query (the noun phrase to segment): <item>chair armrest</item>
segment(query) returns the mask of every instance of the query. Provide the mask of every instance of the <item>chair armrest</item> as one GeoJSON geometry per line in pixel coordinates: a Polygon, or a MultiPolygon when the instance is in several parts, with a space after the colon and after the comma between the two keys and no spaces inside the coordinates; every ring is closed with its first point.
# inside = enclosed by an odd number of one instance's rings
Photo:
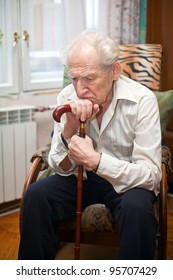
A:
{"type": "Polygon", "coordinates": [[[20,231],[21,229],[21,220],[23,204],[24,195],[28,187],[37,180],[39,173],[44,170],[48,168],[48,160],[47,162],[49,152],[50,150],[50,144],[47,145],[37,150],[30,160],[32,164],[29,171],[27,176],[25,180],[22,192],[21,200],[20,205],[19,223],[20,231]]]}
{"type": "Polygon", "coordinates": [[[25,180],[22,192],[21,200],[20,205],[19,222],[19,229],[21,233],[21,228],[22,212],[23,207],[24,195],[27,189],[30,185],[31,184],[37,180],[38,175],[42,168],[43,162],[43,161],[42,157],[38,156],[35,156],[33,159],[31,167],[25,180]]]}
{"type": "MultiPolygon", "coordinates": [[[[47,145],[37,150],[32,157],[30,161],[31,161],[32,164],[29,171],[24,184],[23,193],[24,193],[26,189],[27,189],[29,185],[36,181],[40,171],[42,171],[48,168],[49,167],[48,162],[48,156],[50,149],[51,144],[47,144],[47,145]]],[[[22,196],[23,198],[23,195],[22,196]]]]}
{"type": "Polygon", "coordinates": [[[47,144],[46,146],[42,147],[35,152],[32,157],[30,161],[33,163],[34,162],[36,158],[40,158],[43,159],[39,162],[42,163],[40,171],[42,171],[46,169],[46,167],[47,169],[49,165],[48,164],[48,155],[50,150],[51,144],[47,144]]]}
{"type": "Polygon", "coordinates": [[[173,172],[172,167],[171,156],[171,152],[169,148],[167,146],[163,145],[162,146],[162,163],[166,164],[165,165],[166,170],[166,174],[170,174],[168,173],[173,172]]]}
{"type": "Polygon", "coordinates": [[[167,245],[167,194],[168,190],[167,181],[167,167],[165,163],[163,161],[162,163],[162,179],[160,185],[159,204],[159,231],[158,240],[159,238],[158,258],[162,260],[165,259],[166,259],[167,245]]]}

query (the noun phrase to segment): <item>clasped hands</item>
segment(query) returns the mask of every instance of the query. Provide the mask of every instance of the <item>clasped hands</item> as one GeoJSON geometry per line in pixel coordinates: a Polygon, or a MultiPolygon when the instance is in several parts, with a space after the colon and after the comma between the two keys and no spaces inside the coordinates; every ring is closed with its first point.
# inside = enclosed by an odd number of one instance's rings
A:
{"type": "Polygon", "coordinates": [[[87,166],[87,167],[92,169],[95,170],[98,165],[100,158],[100,153],[96,152],[93,146],[93,143],[91,138],[86,135],[84,139],[80,137],[75,133],[77,133],[80,122],[80,121],[85,122],[86,120],[94,118],[99,111],[99,106],[98,104],[94,104],[90,101],[85,99],[79,99],[81,100],[72,101],[69,103],[71,108],[71,112],[66,113],[67,120],[64,126],[64,130],[62,133],[64,138],[67,139],[71,139],[69,144],[68,145],[68,155],[70,159],[76,162],[76,164],[83,165],[87,166]]]}

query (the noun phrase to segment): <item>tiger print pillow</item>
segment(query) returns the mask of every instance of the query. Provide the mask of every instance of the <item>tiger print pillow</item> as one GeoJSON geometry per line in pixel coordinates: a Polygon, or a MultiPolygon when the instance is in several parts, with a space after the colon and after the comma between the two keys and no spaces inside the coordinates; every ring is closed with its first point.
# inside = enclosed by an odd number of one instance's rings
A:
{"type": "Polygon", "coordinates": [[[153,91],[159,91],[160,89],[161,68],[162,46],[159,44],[130,44],[126,45],[120,45],[119,47],[120,51],[119,60],[122,66],[122,74],[146,86],[153,91]]]}

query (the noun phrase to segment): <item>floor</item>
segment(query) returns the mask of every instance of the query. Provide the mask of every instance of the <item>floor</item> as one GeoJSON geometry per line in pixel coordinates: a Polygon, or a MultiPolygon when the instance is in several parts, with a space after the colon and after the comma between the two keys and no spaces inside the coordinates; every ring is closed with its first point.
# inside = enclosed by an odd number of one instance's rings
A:
{"type": "MultiPolygon", "coordinates": [[[[0,216],[0,260],[16,260],[17,256],[19,241],[19,227],[18,222],[19,212],[18,211],[0,216]]],[[[117,250],[111,247],[106,247],[86,245],[81,244],[81,259],[95,259],[97,260],[116,259],[117,250]]],[[[167,247],[167,259],[173,260],[173,197],[168,196],[168,224],[167,247]]],[[[65,243],[61,245],[59,252],[58,252],[55,259],[65,259],[72,260],[74,257],[74,243],[65,243]]]]}

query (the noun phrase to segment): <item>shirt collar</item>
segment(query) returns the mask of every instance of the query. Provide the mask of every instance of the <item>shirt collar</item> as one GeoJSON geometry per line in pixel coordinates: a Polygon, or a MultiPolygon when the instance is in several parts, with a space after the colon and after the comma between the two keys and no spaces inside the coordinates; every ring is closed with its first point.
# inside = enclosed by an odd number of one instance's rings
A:
{"type": "Polygon", "coordinates": [[[122,75],[121,75],[119,79],[114,83],[114,94],[115,100],[122,99],[124,99],[137,103],[137,101],[135,97],[134,92],[136,91],[136,87],[134,91],[134,82],[136,86],[137,83],[128,78],[122,75]]]}

